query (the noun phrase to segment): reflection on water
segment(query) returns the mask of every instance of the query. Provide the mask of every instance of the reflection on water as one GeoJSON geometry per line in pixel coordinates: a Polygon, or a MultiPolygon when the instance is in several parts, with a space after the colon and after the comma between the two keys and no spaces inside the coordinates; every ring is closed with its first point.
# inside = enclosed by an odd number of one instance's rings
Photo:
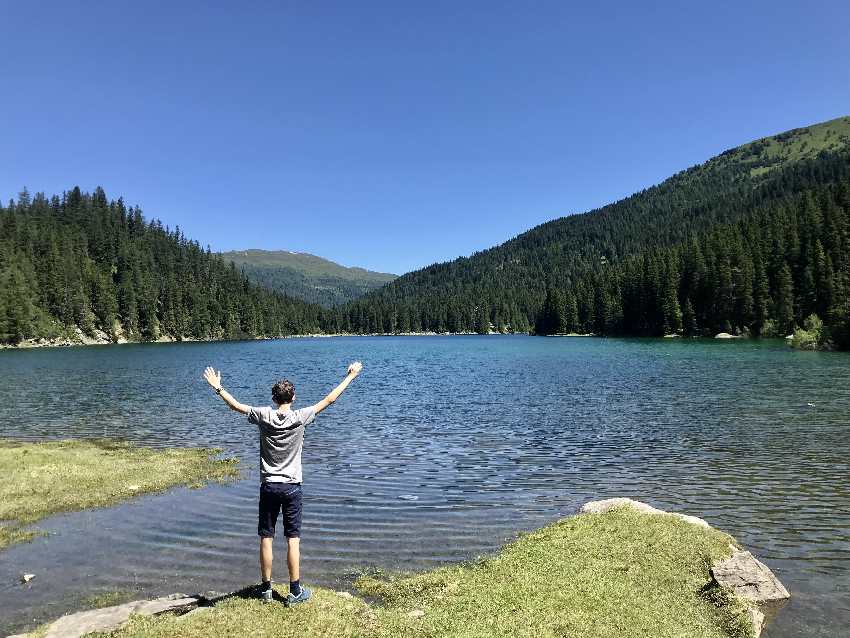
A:
{"type": "MultiPolygon", "coordinates": [[[[0,553],[0,633],[16,631],[61,614],[87,596],[109,589],[136,589],[143,595],[237,588],[256,579],[257,435],[245,419],[227,410],[200,378],[208,363],[222,369],[224,385],[243,402],[267,405],[272,382],[285,375],[295,382],[299,406],[318,400],[340,380],[350,359],[361,359],[367,368],[340,401],[309,426],[305,446],[304,575],[308,582],[339,586],[362,568],[420,569],[493,551],[515,534],[570,514],[586,500],[622,494],[704,517],[739,540],[769,564],[795,595],[765,636],[837,636],[850,622],[850,496],[847,485],[850,445],[850,355],[792,352],[779,343],[517,338],[512,336],[314,339],[210,344],[171,344],[0,352],[0,435],[27,438],[112,436],[151,446],[215,446],[244,460],[246,479],[232,484],[143,497],[116,508],[57,516],[37,526],[51,534],[0,553]],[[11,585],[22,571],[39,574],[32,588],[11,585]]],[[[275,573],[283,581],[285,565],[280,559],[275,573]]]]}

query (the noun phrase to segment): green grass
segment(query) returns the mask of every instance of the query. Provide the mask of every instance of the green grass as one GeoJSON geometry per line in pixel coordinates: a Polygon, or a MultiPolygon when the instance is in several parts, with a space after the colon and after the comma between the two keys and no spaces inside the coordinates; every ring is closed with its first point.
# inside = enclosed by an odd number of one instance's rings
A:
{"type": "Polygon", "coordinates": [[[776,135],[760,139],[741,146],[710,161],[721,163],[732,161],[740,162],[746,165],[751,165],[750,174],[754,177],[766,174],[778,167],[795,162],[816,157],[822,151],[832,152],[850,147],[850,117],[843,117],[810,126],[795,129],[776,135]]]}
{"type": "Polygon", "coordinates": [[[58,441],[35,443],[0,439],[0,533],[0,549],[30,539],[39,532],[26,528],[43,518],[57,513],[111,505],[144,493],[161,491],[177,485],[199,486],[209,481],[221,481],[237,476],[236,459],[219,460],[215,458],[220,451],[208,449],[152,449],[135,447],[125,443],[104,440],[58,441]]]}
{"type": "Polygon", "coordinates": [[[492,558],[471,564],[448,567],[425,573],[388,578],[360,577],[357,589],[380,604],[371,605],[359,598],[346,598],[326,589],[316,588],[314,601],[289,610],[278,604],[265,606],[255,599],[235,597],[219,603],[214,608],[188,616],[135,617],[124,628],[110,635],[114,638],[163,638],[167,636],[244,636],[278,638],[301,636],[381,637],[494,636],[600,638],[650,636],[654,638],[706,638],[741,637],[753,634],[743,604],[724,592],[708,589],[709,565],[730,554],[731,538],[719,531],[697,527],[671,516],[653,516],[622,508],[605,514],[591,514],[568,518],[519,539],[492,558]],[[416,609],[425,612],[420,618],[407,615],[416,609]]]}
{"type": "Polygon", "coordinates": [[[138,591],[130,590],[108,590],[85,597],[82,601],[83,608],[88,609],[99,609],[114,606],[133,601],[138,600],[142,597],[138,591]]]}

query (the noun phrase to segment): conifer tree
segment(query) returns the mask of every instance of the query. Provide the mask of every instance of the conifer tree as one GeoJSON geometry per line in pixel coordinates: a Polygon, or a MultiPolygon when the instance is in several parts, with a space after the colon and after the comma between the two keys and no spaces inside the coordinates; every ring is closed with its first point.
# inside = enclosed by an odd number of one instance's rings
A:
{"type": "Polygon", "coordinates": [[[475,329],[478,334],[489,334],[490,330],[490,320],[488,306],[486,303],[482,302],[477,309],[477,317],[475,329]]]}
{"type": "Polygon", "coordinates": [[[787,264],[783,263],[778,273],[777,288],[775,298],[776,305],[775,312],[776,321],[778,329],[785,334],[792,333],[795,325],[794,300],[793,283],[791,271],[787,264]]]}

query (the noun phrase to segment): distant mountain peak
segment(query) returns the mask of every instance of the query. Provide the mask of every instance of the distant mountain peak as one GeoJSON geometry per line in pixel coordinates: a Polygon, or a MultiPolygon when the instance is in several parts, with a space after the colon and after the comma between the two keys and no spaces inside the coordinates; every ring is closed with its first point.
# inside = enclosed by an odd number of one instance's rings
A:
{"type": "Polygon", "coordinates": [[[248,277],[260,284],[298,298],[328,306],[340,304],[355,299],[396,279],[397,275],[372,271],[359,267],[347,267],[327,259],[309,253],[286,250],[255,249],[251,248],[220,253],[224,259],[232,261],[242,268],[248,277]]]}

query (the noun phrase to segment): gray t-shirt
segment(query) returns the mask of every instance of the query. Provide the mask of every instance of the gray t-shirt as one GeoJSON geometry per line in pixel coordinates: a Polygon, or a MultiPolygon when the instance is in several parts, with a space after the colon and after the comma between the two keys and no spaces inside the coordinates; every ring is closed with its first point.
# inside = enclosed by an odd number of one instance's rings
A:
{"type": "Polygon", "coordinates": [[[315,419],[316,413],[312,406],[305,408],[280,412],[275,407],[266,406],[262,407],[251,407],[248,414],[248,421],[258,426],[260,437],[261,468],[261,482],[302,483],[302,468],[301,459],[305,426],[309,424],[315,419]]]}

